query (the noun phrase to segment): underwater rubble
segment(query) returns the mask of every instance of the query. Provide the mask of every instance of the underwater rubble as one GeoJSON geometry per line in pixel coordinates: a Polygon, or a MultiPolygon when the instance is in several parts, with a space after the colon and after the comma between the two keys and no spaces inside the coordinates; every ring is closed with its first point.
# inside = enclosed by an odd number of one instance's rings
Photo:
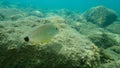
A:
{"type": "Polygon", "coordinates": [[[49,13],[49,11],[46,13],[41,11],[35,10],[32,12],[25,12],[26,10],[23,11],[15,9],[4,9],[4,11],[8,10],[11,11],[16,10],[16,14],[8,13],[7,11],[8,15],[3,12],[3,10],[0,10],[0,68],[114,68],[119,68],[120,66],[120,33],[119,29],[120,29],[118,25],[116,25],[120,23],[120,21],[116,19],[118,18],[117,14],[111,9],[101,6],[97,6],[83,13],[82,14],[63,10],[57,10],[57,12],[49,13]],[[103,15],[100,14],[102,13],[103,15]]]}

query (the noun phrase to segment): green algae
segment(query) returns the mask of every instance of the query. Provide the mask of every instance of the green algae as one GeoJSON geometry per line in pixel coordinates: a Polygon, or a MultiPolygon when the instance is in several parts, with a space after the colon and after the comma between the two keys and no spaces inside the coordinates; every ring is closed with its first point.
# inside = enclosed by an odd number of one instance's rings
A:
{"type": "Polygon", "coordinates": [[[31,32],[30,31],[30,35],[27,37],[29,37],[29,41],[36,44],[48,42],[58,33],[58,28],[53,24],[43,24],[45,25],[40,26],[31,32]]]}

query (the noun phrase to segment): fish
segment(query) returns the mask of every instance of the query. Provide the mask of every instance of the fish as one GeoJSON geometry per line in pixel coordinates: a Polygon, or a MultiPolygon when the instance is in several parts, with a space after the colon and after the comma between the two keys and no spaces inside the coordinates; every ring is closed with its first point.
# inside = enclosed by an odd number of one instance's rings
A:
{"type": "Polygon", "coordinates": [[[52,24],[48,23],[50,24],[45,24],[40,26],[34,30],[30,32],[30,34],[23,39],[27,42],[31,42],[35,44],[45,43],[50,41],[58,32],[59,31],[57,27],[58,26],[56,26],[53,24],[52,24]]]}

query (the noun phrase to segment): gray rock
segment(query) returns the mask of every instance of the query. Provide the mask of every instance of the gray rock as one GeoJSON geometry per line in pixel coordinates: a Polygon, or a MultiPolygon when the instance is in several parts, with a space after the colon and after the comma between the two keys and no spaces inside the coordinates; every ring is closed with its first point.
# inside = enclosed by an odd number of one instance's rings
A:
{"type": "MultiPolygon", "coordinates": [[[[48,41],[50,42],[39,43],[25,42],[23,37],[27,35],[27,30],[29,34],[30,32],[32,28],[29,29],[29,27],[31,27],[27,25],[30,24],[36,23],[33,21],[30,22],[34,22],[32,23],[28,23],[28,22],[28,20],[24,22],[28,24],[25,24],[24,25],[24,29],[21,29],[20,28],[22,27],[23,28],[23,26],[19,26],[15,28],[15,32],[11,33],[7,33],[6,29],[10,29],[11,28],[2,29],[1,33],[0,34],[0,43],[1,41],[0,48],[0,68],[22,68],[20,67],[25,68],[100,68],[99,50],[89,39],[84,36],[78,33],[78,32],[67,25],[63,23],[59,23],[55,24],[58,28],[59,31],[58,34],[57,34],[48,41]],[[25,29],[26,28],[28,28],[28,29],[25,29]],[[16,30],[19,29],[20,29],[20,30],[16,30]]],[[[12,24],[18,24],[17,22],[12,24]]],[[[20,24],[22,24],[23,22],[21,22],[20,24]]],[[[37,25],[40,25],[41,21],[40,23],[37,25]]],[[[37,27],[39,26],[36,26],[33,28],[37,27]]],[[[10,24],[9,26],[11,26],[10,24]]],[[[36,36],[38,36],[37,34],[36,36]]]]}
{"type": "Polygon", "coordinates": [[[120,34],[120,22],[119,21],[117,22],[117,21],[112,24],[108,26],[107,26],[106,30],[107,29],[112,32],[115,33],[120,34]]]}
{"type": "Polygon", "coordinates": [[[91,22],[98,25],[98,26],[105,27],[109,25],[115,21],[116,21],[117,17],[117,15],[114,11],[103,6],[96,6],[98,7],[94,7],[90,9],[83,14],[87,21],[91,22]]]}

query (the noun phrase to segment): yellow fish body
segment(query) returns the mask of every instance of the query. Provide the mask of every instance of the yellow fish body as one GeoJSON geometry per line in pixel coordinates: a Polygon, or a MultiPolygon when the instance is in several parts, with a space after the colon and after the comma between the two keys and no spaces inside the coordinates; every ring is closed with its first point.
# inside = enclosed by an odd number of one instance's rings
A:
{"type": "Polygon", "coordinates": [[[52,38],[58,33],[58,29],[55,25],[51,24],[45,24],[37,28],[31,32],[30,33],[28,36],[30,42],[35,43],[33,44],[38,44],[42,43],[49,42],[51,38],[52,38]]]}

